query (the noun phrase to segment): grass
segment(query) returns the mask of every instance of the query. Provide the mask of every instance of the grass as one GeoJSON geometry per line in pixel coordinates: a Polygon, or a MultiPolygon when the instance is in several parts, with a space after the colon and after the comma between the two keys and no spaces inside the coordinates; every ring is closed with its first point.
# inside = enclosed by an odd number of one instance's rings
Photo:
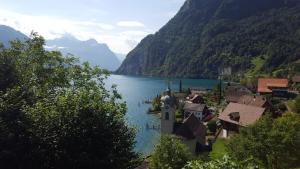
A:
{"type": "Polygon", "coordinates": [[[287,103],[288,107],[293,111],[295,111],[295,100],[289,100],[287,103]]]}
{"type": "Polygon", "coordinates": [[[227,140],[223,139],[217,139],[215,143],[214,143],[212,147],[212,151],[209,154],[210,159],[212,159],[213,160],[222,158],[223,156],[227,154],[226,147],[227,140]]]}

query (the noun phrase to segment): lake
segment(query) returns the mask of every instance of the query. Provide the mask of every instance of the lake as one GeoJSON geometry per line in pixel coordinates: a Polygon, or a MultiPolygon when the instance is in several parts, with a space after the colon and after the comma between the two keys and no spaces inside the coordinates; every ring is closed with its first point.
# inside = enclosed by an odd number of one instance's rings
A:
{"type": "MultiPolygon", "coordinates": [[[[159,116],[146,114],[151,105],[147,104],[143,104],[144,101],[151,99],[167,89],[167,83],[168,79],[147,77],[139,77],[116,75],[111,75],[106,81],[106,87],[110,87],[112,84],[116,84],[119,92],[122,96],[124,101],[126,101],[128,110],[126,117],[130,125],[135,126],[137,130],[135,150],[145,155],[149,155],[154,148],[154,146],[157,142],[160,135],[160,131],[150,130],[145,129],[147,124],[151,125],[160,125],[160,121],[159,116]]],[[[182,85],[184,88],[193,87],[199,87],[204,88],[211,89],[217,85],[218,81],[214,80],[196,79],[182,79],[182,85]]],[[[171,82],[171,89],[178,92],[179,86],[179,79],[169,79],[171,82]]]]}

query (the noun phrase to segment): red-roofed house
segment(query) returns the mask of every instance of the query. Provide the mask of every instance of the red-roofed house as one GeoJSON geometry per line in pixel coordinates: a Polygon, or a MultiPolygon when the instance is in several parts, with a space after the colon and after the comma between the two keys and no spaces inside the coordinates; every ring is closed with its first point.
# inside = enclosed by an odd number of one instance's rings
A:
{"type": "Polygon", "coordinates": [[[262,78],[258,79],[258,85],[257,92],[261,94],[272,94],[276,96],[286,96],[288,92],[288,79],[277,79],[265,78],[262,78]]]}

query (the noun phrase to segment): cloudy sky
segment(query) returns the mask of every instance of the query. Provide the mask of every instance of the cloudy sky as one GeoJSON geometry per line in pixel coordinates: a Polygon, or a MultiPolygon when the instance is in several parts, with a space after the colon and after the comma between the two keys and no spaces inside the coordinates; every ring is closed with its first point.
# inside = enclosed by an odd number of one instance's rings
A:
{"type": "Polygon", "coordinates": [[[33,30],[39,33],[47,39],[51,39],[60,37],[66,33],[71,34],[81,40],[85,40],[93,38],[102,43],[107,43],[110,48],[115,52],[125,54],[135,47],[140,40],[147,35],[158,31],[167,21],[173,17],[183,4],[185,0],[0,0],[0,24],[8,25],[28,35],[33,30]]]}

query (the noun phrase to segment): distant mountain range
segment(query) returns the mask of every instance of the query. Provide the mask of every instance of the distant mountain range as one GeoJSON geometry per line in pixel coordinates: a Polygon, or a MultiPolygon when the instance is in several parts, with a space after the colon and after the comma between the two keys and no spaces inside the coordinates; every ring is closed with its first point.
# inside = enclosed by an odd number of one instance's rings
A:
{"type": "Polygon", "coordinates": [[[11,44],[9,42],[12,40],[18,39],[19,40],[24,41],[29,38],[24,34],[20,32],[15,30],[12,28],[8,26],[2,25],[0,25],[0,43],[1,43],[6,47],[7,47],[11,44]]]}
{"type": "Polygon", "coordinates": [[[113,71],[117,69],[120,66],[121,62],[118,58],[109,48],[106,44],[99,44],[96,40],[92,39],[85,41],[81,41],[77,39],[71,35],[66,35],[62,37],[57,39],[52,40],[48,40],[46,43],[46,48],[50,50],[58,50],[62,52],[64,54],[72,54],[75,56],[79,57],[80,61],[82,62],[87,61],[89,62],[91,66],[100,66],[101,68],[113,71]]]}
{"type": "MultiPolygon", "coordinates": [[[[115,70],[120,66],[121,62],[118,58],[109,48],[106,44],[101,44],[96,41],[92,39],[85,41],[81,41],[77,39],[71,35],[68,34],[58,39],[50,40],[46,41],[46,46],[44,47],[48,50],[57,50],[61,51],[64,55],[71,54],[79,58],[80,62],[88,61],[91,66],[99,66],[104,69],[111,71],[115,70]]],[[[29,39],[26,35],[18,31],[17,31],[10,27],[2,25],[0,25],[0,42],[3,43],[5,47],[9,47],[9,41],[17,39],[24,40],[29,39]]]]}
{"type": "Polygon", "coordinates": [[[137,47],[130,52],[116,73],[130,75],[163,76],[203,78],[216,78],[221,70],[230,67],[234,75],[244,73],[253,66],[253,62],[259,60],[262,65],[259,71],[271,72],[281,67],[286,68],[288,64],[292,63],[300,59],[300,0],[187,0],[183,6],[173,19],[172,19],[154,35],[150,35],[143,39],[137,47]]]}
{"type": "Polygon", "coordinates": [[[115,54],[120,61],[123,62],[125,60],[126,56],[126,54],[115,53],[115,54]]]}

